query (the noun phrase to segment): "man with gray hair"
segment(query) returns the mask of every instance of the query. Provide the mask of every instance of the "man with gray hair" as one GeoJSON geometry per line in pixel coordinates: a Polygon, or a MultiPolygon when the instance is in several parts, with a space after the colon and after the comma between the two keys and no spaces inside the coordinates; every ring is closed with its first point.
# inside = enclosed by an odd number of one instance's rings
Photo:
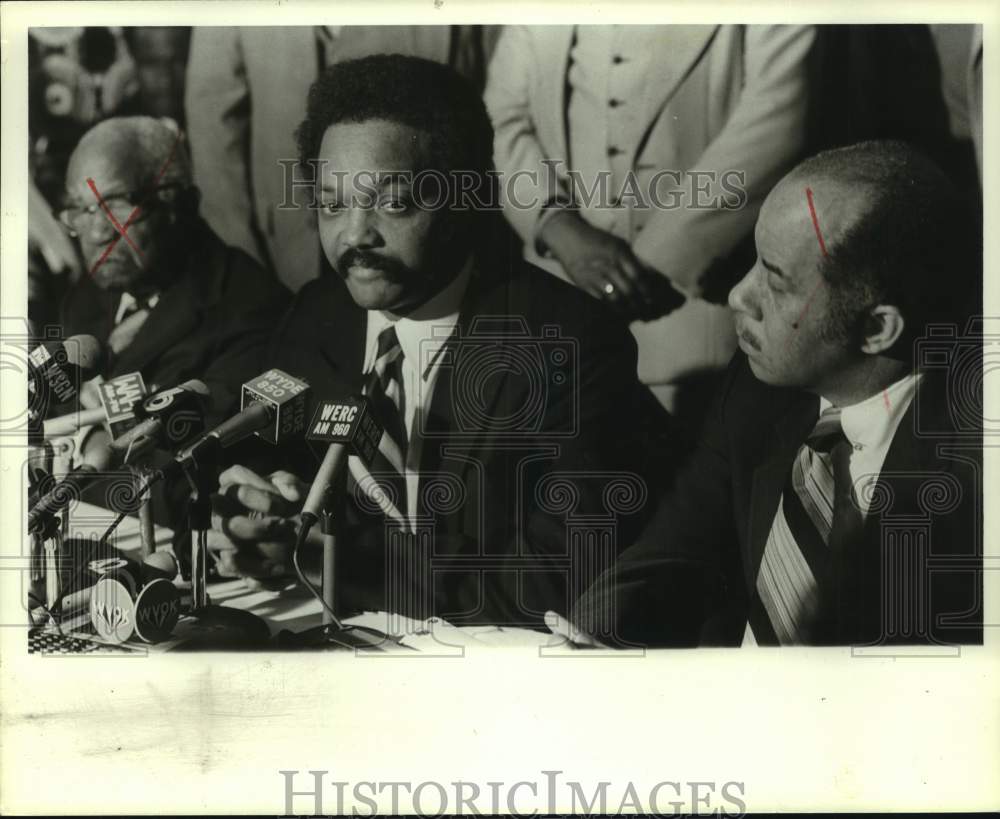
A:
{"type": "Polygon", "coordinates": [[[193,377],[204,381],[211,390],[207,422],[218,421],[238,408],[239,384],[254,374],[260,349],[275,319],[281,314],[289,296],[285,288],[242,251],[225,246],[198,215],[198,192],[192,183],[191,164],[183,136],[172,120],[147,117],[122,117],[103,121],[85,134],[71,157],[67,170],[65,207],[58,216],[80,245],[87,273],[67,294],[61,309],[64,334],[89,333],[108,345],[109,357],[104,377],[139,371],[149,389],[170,387],[193,377]]]}

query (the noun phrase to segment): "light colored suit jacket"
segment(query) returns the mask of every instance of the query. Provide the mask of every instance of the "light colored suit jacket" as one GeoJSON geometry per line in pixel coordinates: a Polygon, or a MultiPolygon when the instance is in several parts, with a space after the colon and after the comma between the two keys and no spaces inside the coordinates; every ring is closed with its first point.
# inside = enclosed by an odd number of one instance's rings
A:
{"type": "MultiPolygon", "coordinates": [[[[734,352],[735,338],[728,308],[699,300],[705,274],[715,262],[724,259],[752,229],[760,206],[768,191],[800,157],[804,144],[807,107],[806,60],[816,36],[811,26],[721,26],[663,26],[661,48],[653,55],[643,113],[644,127],[632,169],[642,191],[659,170],[744,171],[747,200],[739,210],[632,208],[628,239],[636,255],[692,298],[678,310],[653,322],[633,322],[632,329],[639,343],[639,375],[646,384],[669,384],[688,373],[722,367],[734,352]]],[[[566,80],[574,29],[570,25],[505,28],[496,46],[488,74],[486,100],[496,130],[495,153],[497,166],[507,180],[519,170],[515,185],[503,194],[513,193],[519,204],[533,202],[533,207],[515,209],[507,198],[504,213],[526,243],[526,255],[532,263],[564,276],[558,264],[535,253],[535,231],[543,202],[568,194],[566,168],[568,150],[566,80]],[[553,175],[542,159],[562,159],[561,173],[553,175]]],[[[710,195],[721,191],[717,184],[710,186],[710,195]]],[[[660,201],[669,201],[661,184],[660,201]]]]}
{"type": "MultiPolygon", "coordinates": [[[[285,198],[284,170],[278,159],[295,160],[298,156],[294,132],[305,116],[308,88],[318,78],[318,44],[313,26],[280,27],[196,27],[193,32],[187,75],[185,101],[195,180],[202,192],[201,213],[225,243],[241,248],[262,263],[273,267],[281,281],[294,291],[319,274],[321,253],[313,210],[302,208],[278,209],[285,198]]],[[[452,26],[371,26],[343,28],[337,43],[337,59],[344,60],[380,53],[402,53],[448,63],[452,48],[452,26]]],[[[307,191],[297,192],[298,202],[308,202],[307,191]]]]}

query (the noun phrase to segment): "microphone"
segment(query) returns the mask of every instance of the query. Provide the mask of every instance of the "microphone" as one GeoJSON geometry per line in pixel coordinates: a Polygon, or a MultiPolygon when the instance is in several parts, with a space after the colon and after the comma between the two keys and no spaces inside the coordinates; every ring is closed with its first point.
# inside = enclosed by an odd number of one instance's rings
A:
{"type": "Polygon", "coordinates": [[[154,552],[141,566],[122,557],[90,563],[89,569],[100,576],[89,592],[89,608],[92,627],[101,638],[110,643],[123,643],[135,634],[148,643],[160,642],[171,636],[180,615],[180,592],[171,582],[177,573],[177,563],[168,552],[154,552]]]}
{"type": "Polygon", "coordinates": [[[171,449],[176,449],[204,430],[204,401],[210,394],[208,387],[200,380],[189,380],[174,388],[161,391],[143,400],[138,406],[136,416],[142,418],[133,427],[117,437],[109,445],[127,466],[146,456],[154,449],[166,446],[171,449]]]}
{"type": "MultiPolygon", "coordinates": [[[[106,419],[111,430],[120,430],[136,423],[136,406],[145,394],[146,388],[140,373],[128,373],[99,385],[103,409],[86,410],[61,418],[54,419],[54,426],[46,428],[47,437],[51,430],[61,430],[52,434],[65,434],[73,424],[77,429],[85,424],[76,423],[84,418],[89,424],[106,419]]],[[[79,497],[84,487],[106,470],[121,464],[121,453],[112,446],[96,448],[84,456],[84,462],[60,481],[33,506],[28,514],[28,532],[34,534],[43,532],[48,520],[79,497]]]]}
{"type": "MultiPolygon", "coordinates": [[[[50,610],[61,626],[76,630],[86,623],[93,625],[94,620],[91,603],[96,584],[103,579],[110,579],[125,587],[131,599],[136,599],[146,586],[158,580],[167,581],[172,585],[178,573],[177,561],[169,551],[162,549],[151,554],[140,564],[110,544],[103,544],[95,554],[92,542],[85,539],[73,538],[64,542],[65,558],[62,567],[61,585],[65,590],[58,600],[52,604],[50,610]]],[[[130,617],[131,622],[137,622],[138,618],[130,617]]],[[[104,620],[114,620],[113,615],[104,620]]]]}
{"type": "Polygon", "coordinates": [[[309,390],[308,383],[277,369],[272,369],[244,384],[241,396],[241,412],[225,421],[179,452],[173,462],[160,471],[159,476],[164,479],[181,469],[212,457],[220,450],[235,444],[254,434],[275,445],[304,431],[305,406],[309,390]]]}
{"type": "Polygon", "coordinates": [[[79,410],[53,419],[47,419],[42,422],[43,437],[47,439],[73,434],[83,427],[105,421],[112,439],[122,434],[137,422],[135,408],[137,404],[146,394],[146,388],[140,373],[136,372],[122,375],[97,385],[101,404],[100,407],[79,410]]]}
{"type": "Polygon", "coordinates": [[[335,484],[348,456],[355,453],[368,467],[373,460],[384,429],[373,416],[368,399],[362,396],[353,396],[346,399],[320,402],[312,419],[306,436],[309,441],[325,441],[329,446],[313,482],[301,514],[301,521],[292,552],[292,562],[299,580],[321,605],[323,612],[321,625],[296,634],[283,630],[277,637],[278,644],[285,646],[330,646],[387,650],[386,645],[400,646],[399,639],[377,631],[355,626],[345,627],[336,615],[336,530],[324,528],[323,547],[322,590],[317,589],[305,574],[299,563],[299,553],[311,528],[324,510],[326,495],[335,484]]]}
{"type": "Polygon", "coordinates": [[[307,440],[326,442],[328,446],[325,456],[316,474],[302,510],[302,526],[307,530],[317,521],[323,510],[325,496],[343,467],[349,454],[357,454],[366,465],[371,465],[384,429],[374,418],[367,397],[353,396],[341,401],[322,401],[315,412],[306,435],[307,440]]]}
{"type": "Polygon", "coordinates": [[[28,519],[28,534],[39,534],[45,531],[47,521],[73,501],[78,499],[84,487],[102,473],[101,466],[85,461],[81,466],[64,476],[55,486],[39,499],[29,512],[28,519]]]}
{"type": "Polygon", "coordinates": [[[36,392],[52,395],[61,403],[67,402],[77,397],[80,384],[99,374],[105,363],[105,351],[96,338],[90,335],[74,335],[62,341],[46,342],[39,345],[29,354],[30,375],[36,392]]]}
{"type": "Polygon", "coordinates": [[[102,422],[108,417],[104,408],[96,408],[79,411],[55,418],[43,420],[42,425],[42,438],[47,439],[71,435],[83,427],[102,422]]]}
{"type": "Polygon", "coordinates": [[[139,417],[135,408],[147,394],[147,388],[139,371],[119,376],[99,385],[100,400],[106,414],[108,435],[113,439],[117,438],[137,424],[139,417]]]}

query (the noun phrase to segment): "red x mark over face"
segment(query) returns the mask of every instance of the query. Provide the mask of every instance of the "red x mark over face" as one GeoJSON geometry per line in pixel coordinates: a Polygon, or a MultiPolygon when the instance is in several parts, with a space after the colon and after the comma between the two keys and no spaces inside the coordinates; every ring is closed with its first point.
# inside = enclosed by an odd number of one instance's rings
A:
{"type": "Polygon", "coordinates": [[[88,177],[87,183],[101,208],[118,233],[108,245],[90,271],[92,276],[104,262],[120,241],[123,237],[141,260],[144,255],[128,234],[127,229],[141,212],[141,206],[136,206],[129,216],[124,225],[120,224],[103,199],[93,179],[88,177]]]}
{"type": "MultiPolygon", "coordinates": [[[[92,276],[114,250],[118,243],[124,239],[137,255],[140,261],[144,258],[142,252],[128,234],[128,227],[136,221],[142,212],[142,206],[137,204],[123,225],[118,221],[102,197],[93,179],[88,177],[86,181],[101,209],[116,230],[117,234],[108,245],[88,273],[92,276]]],[[[151,192],[157,188],[174,158],[181,136],[179,130],[166,160],[159,170],[155,179],[150,187],[151,192]]]]}

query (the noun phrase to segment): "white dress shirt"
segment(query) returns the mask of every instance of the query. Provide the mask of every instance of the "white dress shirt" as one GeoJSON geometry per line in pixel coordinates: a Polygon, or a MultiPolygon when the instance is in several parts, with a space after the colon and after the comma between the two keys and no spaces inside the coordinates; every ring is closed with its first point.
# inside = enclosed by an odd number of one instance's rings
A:
{"type": "MultiPolygon", "coordinates": [[[[150,311],[155,307],[160,298],[160,294],[156,293],[144,300],[142,307],[136,298],[126,292],[122,292],[119,303],[115,313],[114,324],[115,328],[120,326],[128,314],[134,311],[143,309],[150,311]]],[[[101,424],[96,425],[89,425],[82,427],[70,436],[73,443],[72,448],[71,464],[73,468],[79,467],[83,462],[83,452],[89,437],[101,424]]],[[[103,377],[99,375],[94,379],[94,383],[99,384],[103,382],[103,377]]]]}
{"type": "MultiPolygon", "coordinates": [[[[867,517],[874,488],[895,433],[915,394],[921,374],[910,374],[861,402],[842,408],[841,413],[841,423],[845,436],[853,448],[850,458],[849,467],[857,503],[863,517],[867,517]]],[[[833,404],[820,397],[820,413],[833,404]]]]}
{"type": "MultiPolygon", "coordinates": [[[[119,325],[123,320],[127,313],[136,309],[141,309],[138,300],[130,294],[126,292],[122,292],[118,307],[116,313],[114,322],[115,326],[119,325]]],[[[160,294],[156,293],[144,300],[143,307],[150,310],[155,307],[159,300],[160,294]]]]}
{"type": "MultiPolygon", "coordinates": [[[[411,520],[416,517],[418,507],[419,467],[423,446],[423,433],[439,368],[440,351],[453,333],[458,321],[460,309],[472,270],[471,256],[454,280],[431,299],[406,316],[397,316],[384,310],[367,312],[366,351],[363,371],[366,376],[372,371],[376,360],[378,335],[387,327],[394,324],[402,352],[402,388],[403,420],[408,440],[405,468],[408,507],[406,513],[411,520]]],[[[360,461],[352,455],[349,467],[357,479],[360,461]]]]}
{"type": "MultiPolygon", "coordinates": [[[[849,471],[851,476],[854,496],[863,518],[867,517],[875,485],[881,472],[886,456],[902,419],[913,400],[921,374],[910,374],[863,401],[841,408],[841,425],[845,436],[853,448],[849,461],[849,471]]],[[[748,622],[745,631],[743,645],[757,645],[748,622]]],[[[821,396],[818,404],[820,414],[834,404],[821,396]]]]}

